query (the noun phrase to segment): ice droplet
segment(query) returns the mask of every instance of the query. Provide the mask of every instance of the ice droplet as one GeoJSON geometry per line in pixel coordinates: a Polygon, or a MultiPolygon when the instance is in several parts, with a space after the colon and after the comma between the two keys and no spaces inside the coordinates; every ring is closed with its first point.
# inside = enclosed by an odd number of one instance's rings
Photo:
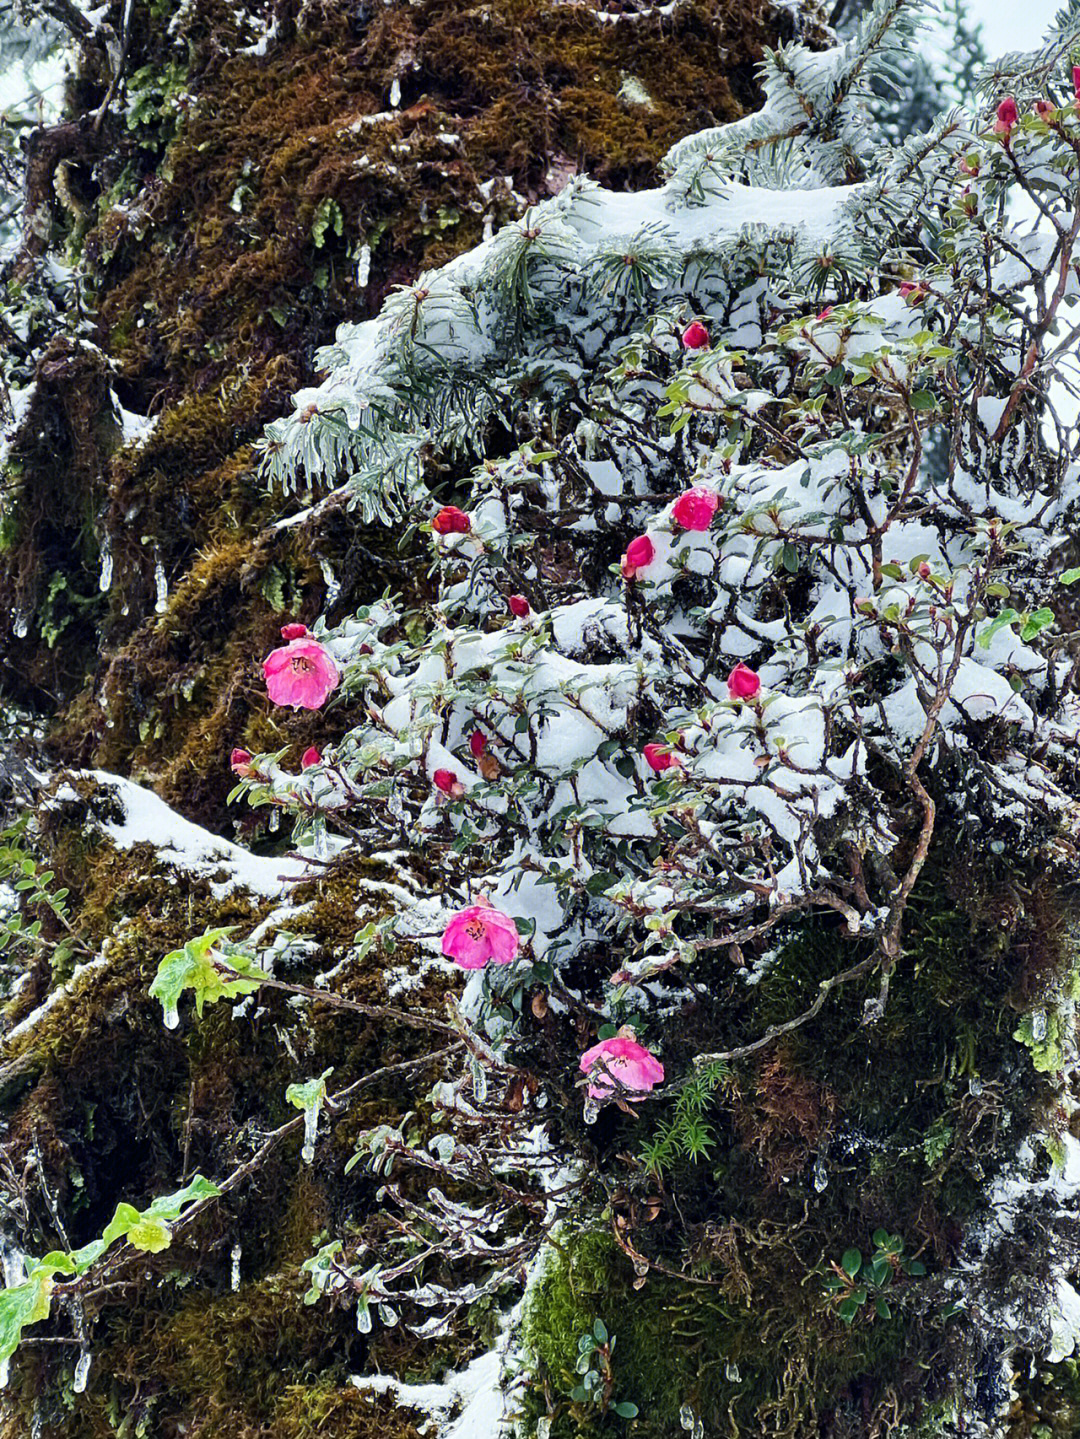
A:
{"type": "Polygon", "coordinates": [[[694,1412],[689,1404],[684,1404],[680,1409],[679,1417],[681,1427],[687,1431],[692,1431],[695,1420],[694,1412]]]}
{"type": "Polygon", "coordinates": [[[311,1164],[314,1158],[318,1119],[318,1105],[312,1104],[304,1110],[304,1141],[301,1154],[304,1163],[311,1164]]]}
{"type": "Polygon", "coordinates": [[[4,1388],[8,1385],[10,1366],[10,1356],[0,1361],[0,1389],[4,1388]]]}
{"type": "Polygon", "coordinates": [[[969,1093],[972,1097],[977,1097],[981,1096],[984,1090],[983,1081],[978,1076],[974,1076],[969,1079],[968,1089],[969,1093]]]}
{"type": "Polygon", "coordinates": [[[536,1421],[536,1439],[550,1439],[552,1423],[551,1416],[543,1416],[536,1421]]]}
{"type": "Polygon", "coordinates": [[[155,578],[156,594],[155,613],[163,614],[167,608],[168,590],[166,577],[163,564],[159,556],[155,564],[155,578]]]}
{"type": "Polygon", "coordinates": [[[85,1392],[92,1360],[91,1352],[87,1349],[83,1349],[77,1362],[72,1382],[72,1391],[76,1394],[81,1394],[85,1392]]]}
{"type": "Polygon", "coordinates": [[[1032,1012],[1031,1021],[1031,1031],[1033,1041],[1040,1042],[1046,1038],[1048,1023],[1046,1010],[1041,1008],[1032,1012]]]}
{"type": "Polygon", "coordinates": [[[21,639],[26,637],[29,627],[29,614],[24,610],[18,609],[15,614],[13,625],[13,632],[16,638],[21,639]]]}
{"type": "Polygon", "coordinates": [[[391,85],[389,93],[389,103],[391,108],[395,108],[399,107],[401,99],[401,89],[399,79],[395,77],[391,85]]]}
{"type": "Polygon", "coordinates": [[[828,1176],[823,1157],[819,1154],[815,1160],[813,1171],[813,1185],[815,1192],[820,1193],[826,1189],[828,1182],[828,1176]]]}
{"type": "Polygon", "coordinates": [[[372,1319],[369,1306],[366,1301],[362,1301],[358,1304],[357,1313],[357,1326],[358,1332],[365,1334],[370,1333],[372,1329],[372,1319]]]}
{"type": "Polygon", "coordinates": [[[280,811],[276,807],[271,809],[268,824],[268,828],[271,833],[276,833],[280,827],[280,811]]]}
{"type": "Polygon", "coordinates": [[[732,1383],[736,1383],[740,1381],[741,1377],[740,1371],[736,1363],[728,1361],[725,1367],[725,1376],[728,1381],[732,1383]]]}
{"type": "Polygon", "coordinates": [[[242,1247],[240,1243],[235,1243],[231,1250],[231,1288],[234,1292],[239,1290],[240,1286],[240,1264],[242,1253],[242,1247]]]}
{"type": "Polygon", "coordinates": [[[101,569],[99,581],[99,590],[103,593],[110,589],[113,576],[113,558],[111,546],[111,537],[107,531],[103,539],[101,549],[101,569]]]}
{"type": "Polygon", "coordinates": [[[178,1010],[175,1004],[170,1004],[165,1007],[163,1015],[163,1020],[164,1024],[167,1029],[174,1030],[178,1027],[179,1021],[179,1017],[178,1010]]]}
{"type": "Polygon", "coordinates": [[[360,289],[365,289],[369,281],[371,260],[371,247],[365,243],[361,249],[358,260],[357,271],[357,284],[360,289]]]}
{"type": "Polygon", "coordinates": [[[586,1125],[591,1125],[597,1122],[599,1114],[599,1106],[590,1098],[585,1101],[583,1112],[583,1120],[586,1125]]]}

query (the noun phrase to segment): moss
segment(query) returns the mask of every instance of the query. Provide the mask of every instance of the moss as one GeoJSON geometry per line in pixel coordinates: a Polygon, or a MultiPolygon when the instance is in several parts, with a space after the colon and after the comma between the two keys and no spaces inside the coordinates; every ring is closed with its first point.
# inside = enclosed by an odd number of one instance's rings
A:
{"type": "Polygon", "coordinates": [[[680,1432],[680,1410],[688,1405],[710,1433],[816,1435],[826,1416],[857,1401],[870,1412],[902,1378],[907,1342],[899,1322],[857,1323],[848,1328],[824,1312],[821,1288],[773,1264],[772,1291],[764,1285],[743,1303],[725,1295],[719,1284],[688,1284],[652,1274],[641,1288],[634,1288],[634,1268],[607,1232],[560,1233],[543,1272],[530,1289],[522,1331],[533,1367],[527,1407],[533,1433],[538,1416],[552,1414],[554,1439],[625,1431],[624,1422],[592,1405],[576,1404],[567,1397],[577,1382],[578,1339],[600,1318],[617,1341],[612,1352],[613,1402],[633,1402],[640,1409],[633,1433],[660,1439],[680,1432]]]}

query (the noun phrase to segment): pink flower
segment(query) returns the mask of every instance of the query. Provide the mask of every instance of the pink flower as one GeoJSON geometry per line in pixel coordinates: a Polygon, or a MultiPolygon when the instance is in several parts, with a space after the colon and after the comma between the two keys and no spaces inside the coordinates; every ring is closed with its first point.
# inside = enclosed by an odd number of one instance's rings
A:
{"type": "Polygon", "coordinates": [[[998,106],[994,127],[994,133],[1002,136],[1003,140],[1008,143],[1012,128],[1017,124],[1019,116],[1016,103],[1013,97],[1007,96],[998,106]]]}
{"type": "Polygon", "coordinates": [[[673,767],[678,767],[682,761],[666,746],[654,743],[644,745],[643,752],[644,758],[652,770],[657,773],[663,772],[673,767]]]}
{"type": "Polygon", "coordinates": [[[455,913],[447,924],[442,940],[442,952],[463,968],[471,970],[483,968],[490,962],[502,965],[512,962],[518,953],[520,940],[514,920],[484,900],[455,913]]]}
{"type": "Polygon", "coordinates": [[[303,754],[301,760],[301,765],[304,770],[322,764],[322,757],[320,752],[316,747],[312,746],[307,749],[303,754]]]}
{"type": "Polygon", "coordinates": [[[1037,116],[1044,121],[1048,121],[1051,115],[1055,113],[1057,107],[1051,101],[1044,99],[1039,99],[1034,104],[1034,109],[1037,116]]]}
{"type": "Polygon", "coordinates": [[[746,700],[757,695],[761,687],[760,677],[756,672],[744,664],[739,662],[734,668],[729,675],[727,682],[730,699],[746,700]]]}
{"type": "Polygon", "coordinates": [[[469,745],[470,751],[474,758],[478,758],[483,754],[487,743],[486,738],[481,730],[474,730],[469,738],[469,745]]]}
{"type": "Polygon", "coordinates": [[[978,155],[970,155],[959,158],[958,167],[963,174],[974,177],[978,175],[980,171],[980,160],[978,155]]]}
{"type": "Polygon", "coordinates": [[[923,282],[903,281],[898,288],[898,292],[901,298],[908,299],[914,305],[922,302],[928,293],[928,286],[923,282]]]}
{"type": "Polygon", "coordinates": [[[621,562],[621,571],[625,579],[630,580],[634,579],[638,570],[651,564],[655,556],[655,548],[651,539],[647,536],[639,536],[630,542],[621,562]]]}
{"type": "Polygon", "coordinates": [[[291,623],[281,627],[281,637],[287,641],[308,637],[309,631],[305,625],[298,623],[291,623]]]}
{"type": "Polygon", "coordinates": [[[436,534],[463,533],[469,533],[472,527],[471,520],[469,516],[459,508],[454,506],[444,506],[435,516],[432,521],[432,529],[436,534]]]}
{"type": "Polygon", "coordinates": [[[318,709],[340,682],[340,673],[332,657],[320,643],[310,638],[298,638],[271,652],[262,663],[269,697],[274,704],[297,708],[318,709]]]}
{"type": "Polygon", "coordinates": [[[693,321],[684,331],[682,335],[682,345],[689,350],[695,350],[708,347],[710,340],[709,333],[705,325],[698,321],[693,321]]]}
{"type": "Polygon", "coordinates": [[[702,532],[708,530],[720,502],[718,494],[712,489],[702,486],[695,486],[684,492],[674,504],[672,510],[672,517],[684,530],[702,532]]]}
{"type": "Polygon", "coordinates": [[[1080,105],[1080,66],[1074,65],[1072,68],[1072,79],[1074,87],[1074,92],[1078,105],[1080,105]]]}
{"type": "Polygon", "coordinates": [[[590,1098],[603,1099],[614,1093],[617,1084],[636,1094],[645,1094],[664,1079],[664,1067],[652,1054],[635,1040],[621,1034],[601,1041],[583,1054],[579,1065],[581,1072],[590,1076],[588,1094],[590,1098]]]}
{"type": "Polygon", "coordinates": [[[519,594],[512,594],[508,600],[508,605],[511,612],[516,618],[525,618],[530,614],[531,610],[528,600],[523,596],[519,594]]]}
{"type": "Polygon", "coordinates": [[[825,305],[817,314],[817,320],[822,321],[828,318],[832,314],[834,306],[830,305],[825,305]]]}
{"type": "Polygon", "coordinates": [[[241,748],[233,748],[230,757],[230,767],[239,778],[248,778],[253,776],[255,772],[251,764],[252,756],[249,752],[241,748]]]}

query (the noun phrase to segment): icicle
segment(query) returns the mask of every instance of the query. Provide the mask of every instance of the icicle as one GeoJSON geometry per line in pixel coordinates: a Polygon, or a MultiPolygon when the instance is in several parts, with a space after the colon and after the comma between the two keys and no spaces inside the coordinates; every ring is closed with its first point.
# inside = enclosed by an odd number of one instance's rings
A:
{"type": "Polygon", "coordinates": [[[242,1252],[242,1245],[238,1242],[233,1245],[231,1252],[231,1289],[235,1292],[239,1290],[240,1286],[240,1264],[242,1252]]]}
{"type": "Polygon", "coordinates": [[[361,249],[358,260],[357,269],[357,284],[360,289],[365,289],[369,281],[371,260],[371,247],[365,243],[361,249]]]}
{"type": "Polygon", "coordinates": [[[728,1361],[725,1366],[725,1376],[728,1381],[732,1383],[738,1383],[741,1378],[740,1370],[737,1364],[732,1361],[728,1361]]]}
{"type": "Polygon", "coordinates": [[[313,1104],[304,1109],[304,1139],[301,1156],[304,1163],[311,1164],[314,1158],[318,1121],[319,1105],[313,1104]]]}
{"type": "Polygon", "coordinates": [[[0,1360],[0,1389],[6,1388],[9,1379],[10,1363],[10,1356],[0,1360]]]}
{"type": "Polygon", "coordinates": [[[399,108],[401,99],[401,89],[399,79],[395,77],[391,85],[389,93],[389,103],[391,108],[399,108]]]}
{"type": "Polygon", "coordinates": [[[16,638],[22,639],[26,637],[29,627],[29,613],[20,608],[16,610],[13,625],[13,632],[16,638]]]}
{"type": "Polygon", "coordinates": [[[1048,1023],[1046,1010],[1042,1008],[1032,1011],[1031,1022],[1031,1032],[1033,1041],[1038,1043],[1046,1039],[1048,1023]]]}
{"type": "Polygon", "coordinates": [[[583,1112],[583,1120],[586,1125],[591,1125],[597,1122],[599,1114],[599,1107],[592,1098],[588,1098],[585,1102],[583,1112]]]}
{"type": "Polygon", "coordinates": [[[101,568],[99,582],[99,590],[103,593],[107,592],[111,587],[113,575],[113,556],[111,546],[111,537],[106,530],[101,547],[101,568]]]}
{"type": "Polygon", "coordinates": [[[81,1394],[85,1392],[92,1360],[91,1352],[84,1348],[81,1352],[76,1366],[72,1382],[72,1391],[76,1394],[81,1394]]]}
{"type": "Polygon", "coordinates": [[[165,612],[167,608],[168,590],[166,577],[163,564],[159,555],[155,563],[155,575],[156,597],[155,612],[161,614],[165,612]]]}
{"type": "Polygon", "coordinates": [[[357,1328],[359,1333],[364,1334],[370,1333],[372,1329],[372,1319],[369,1306],[366,1301],[362,1301],[358,1304],[357,1311],[357,1328]]]}
{"type": "Polygon", "coordinates": [[[816,1157],[813,1169],[813,1187],[817,1193],[821,1193],[826,1189],[828,1182],[828,1177],[826,1168],[823,1157],[820,1154],[816,1157]]]}
{"type": "Polygon", "coordinates": [[[166,1028],[170,1030],[174,1030],[178,1027],[179,1021],[178,1007],[173,1003],[165,1006],[163,1014],[163,1022],[166,1028]]]}
{"type": "Polygon", "coordinates": [[[536,1423],[536,1439],[550,1439],[552,1423],[551,1417],[546,1415],[539,1418],[536,1423]]]}
{"type": "Polygon", "coordinates": [[[268,824],[269,832],[276,833],[280,827],[280,810],[276,807],[271,809],[268,824]]]}

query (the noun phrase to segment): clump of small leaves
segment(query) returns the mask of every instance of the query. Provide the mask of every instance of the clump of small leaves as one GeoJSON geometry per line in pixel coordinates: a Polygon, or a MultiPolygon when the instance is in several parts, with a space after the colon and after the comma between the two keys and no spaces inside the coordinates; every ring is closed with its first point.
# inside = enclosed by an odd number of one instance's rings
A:
{"type": "Polygon", "coordinates": [[[638,1415],[637,1405],[628,1401],[612,1402],[614,1383],[612,1358],[617,1336],[610,1335],[603,1321],[596,1317],[591,1328],[579,1338],[576,1371],[581,1381],[571,1390],[570,1397],[574,1403],[597,1405],[603,1415],[610,1410],[621,1418],[632,1419],[638,1415]]]}
{"type": "Polygon", "coordinates": [[[926,1273],[925,1265],[916,1258],[904,1256],[904,1239],[879,1228],[872,1235],[874,1250],[866,1260],[858,1248],[851,1248],[844,1252],[839,1263],[830,1260],[831,1271],[823,1280],[830,1303],[835,1304],[837,1317],[849,1326],[872,1298],[876,1315],[886,1321],[893,1316],[886,1294],[899,1276],[918,1277],[926,1273]]]}

